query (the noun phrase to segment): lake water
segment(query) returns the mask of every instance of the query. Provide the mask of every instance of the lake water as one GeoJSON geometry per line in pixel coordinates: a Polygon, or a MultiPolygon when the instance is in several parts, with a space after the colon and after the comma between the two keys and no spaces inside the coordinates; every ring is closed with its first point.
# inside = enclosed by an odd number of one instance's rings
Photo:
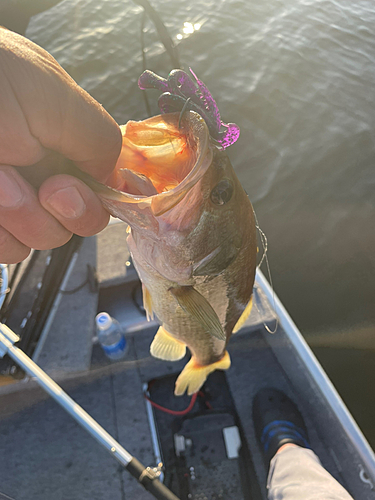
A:
{"type": "MultiPolygon", "coordinates": [[[[228,152],[240,179],[254,205],[260,225],[268,237],[270,262],[275,289],[304,335],[315,351],[369,440],[375,447],[375,393],[373,387],[375,351],[375,137],[375,6],[371,0],[270,0],[266,2],[229,0],[154,0],[153,4],[177,46],[182,68],[191,67],[210,89],[219,105],[223,120],[237,123],[241,129],[241,138],[228,152]]],[[[131,1],[107,0],[65,0],[54,8],[33,18],[26,35],[53,54],[63,67],[121,123],[147,116],[142,92],[136,86],[142,70],[140,33],[143,9],[131,1]]],[[[152,22],[146,19],[144,34],[147,68],[165,77],[173,67],[152,22]]],[[[157,114],[156,93],[149,93],[153,113],[157,114]]]]}

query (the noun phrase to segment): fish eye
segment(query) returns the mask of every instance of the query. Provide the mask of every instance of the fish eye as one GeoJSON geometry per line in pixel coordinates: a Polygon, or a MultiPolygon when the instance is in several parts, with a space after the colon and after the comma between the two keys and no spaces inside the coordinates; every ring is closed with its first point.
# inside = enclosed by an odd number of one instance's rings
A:
{"type": "Polygon", "coordinates": [[[232,197],[234,189],[233,184],[229,179],[222,179],[212,190],[210,196],[212,202],[217,205],[223,205],[229,202],[232,197]]]}

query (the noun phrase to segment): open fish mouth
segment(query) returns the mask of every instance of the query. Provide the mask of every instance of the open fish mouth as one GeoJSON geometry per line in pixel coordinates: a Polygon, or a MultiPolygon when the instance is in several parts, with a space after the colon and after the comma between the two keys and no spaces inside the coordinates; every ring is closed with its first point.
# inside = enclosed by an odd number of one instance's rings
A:
{"type": "Polygon", "coordinates": [[[184,198],[188,192],[203,176],[211,164],[213,155],[209,131],[203,118],[197,113],[193,111],[188,111],[181,116],[177,113],[169,113],[153,117],[140,122],[129,121],[126,125],[122,126],[123,141],[122,150],[114,171],[107,181],[107,188],[100,193],[104,202],[116,201],[126,204],[136,204],[141,208],[150,208],[155,217],[163,214],[172,208],[184,198]]]}

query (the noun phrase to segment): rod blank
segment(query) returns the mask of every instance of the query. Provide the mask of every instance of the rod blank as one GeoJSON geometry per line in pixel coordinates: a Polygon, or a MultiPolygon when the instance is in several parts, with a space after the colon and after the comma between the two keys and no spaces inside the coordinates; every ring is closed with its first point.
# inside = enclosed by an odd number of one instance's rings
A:
{"type": "Polygon", "coordinates": [[[96,441],[100,444],[130,472],[142,485],[146,489],[158,499],[163,500],[180,500],[150,472],[150,468],[147,468],[129,453],[82,408],[71,398],[67,395],[59,385],[55,382],[33,361],[20,349],[13,344],[21,340],[11,329],[0,322],[0,358],[7,354],[29,375],[35,378],[38,384],[84,428],[89,432],[96,441]]]}

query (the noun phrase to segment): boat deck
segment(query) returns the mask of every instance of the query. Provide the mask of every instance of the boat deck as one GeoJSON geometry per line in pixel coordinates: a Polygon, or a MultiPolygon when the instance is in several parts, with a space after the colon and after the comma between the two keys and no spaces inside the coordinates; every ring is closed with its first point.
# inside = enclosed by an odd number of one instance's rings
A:
{"type": "MultiPolygon", "coordinates": [[[[125,237],[123,225],[109,226],[98,238],[90,238],[85,241],[66,288],[72,289],[82,282],[81,267],[86,262],[96,263],[101,286],[97,298],[86,289],[62,297],[54,318],[37,351],[38,362],[68,393],[79,404],[131,453],[146,465],[156,465],[143,388],[151,379],[179,373],[188,359],[170,363],[154,359],[149,355],[149,347],[158,325],[147,323],[139,307],[140,293],[139,283],[131,266],[125,266],[127,256],[121,243],[125,237]],[[106,310],[126,327],[129,348],[126,358],[118,362],[108,362],[97,345],[93,344],[93,319],[97,310],[106,310]],[[108,256],[118,252],[114,260],[108,256]]],[[[21,382],[0,388],[0,493],[16,500],[104,499],[119,500],[129,499],[146,500],[152,497],[67,414],[32,381],[21,382]]],[[[274,314],[258,282],[255,289],[257,306],[243,329],[232,337],[229,346],[232,366],[225,374],[236,410],[241,422],[261,492],[252,498],[266,499],[266,471],[256,442],[251,415],[253,397],[261,387],[278,387],[297,402],[307,424],[311,444],[326,469],[344,485],[356,499],[375,499],[373,471],[368,469],[372,456],[365,446],[357,449],[334,410],[325,404],[325,394],[319,388],[281,325],[275,335],[268,334],[262,323],[274,325],[274,314]]],[[[191,399],[186,396],[176,399],[176,409],[185,408],[191,399]]]]}

